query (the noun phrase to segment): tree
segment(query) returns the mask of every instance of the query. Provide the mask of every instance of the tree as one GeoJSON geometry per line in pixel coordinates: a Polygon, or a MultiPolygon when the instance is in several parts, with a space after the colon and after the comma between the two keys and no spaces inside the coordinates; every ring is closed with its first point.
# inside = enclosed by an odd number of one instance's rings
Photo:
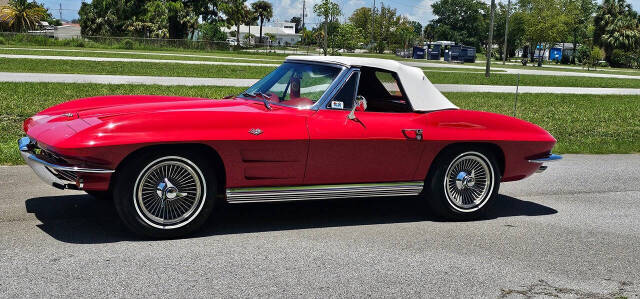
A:
{"type": "Polygon", "coordinates": [[[237,31],[236,38],[237,44],[240,45],[240,27],[245,21],[246,17],[249,13],[249,8],[245,5],[246,0],[225,0],[221,5],[222,12],[224,13],[227,18],[226,20],[228,25],[235,26],[237,31]]]}
{"type": "Polygon", "coordinates": [[[195,15],[200,16],[203,23],[212,23],[220,21],[219,14],[219,7],[221,3],[221,0],[182,0],[183,4],[187,7],[191,9],[195,15]]]}
{"type": "Polygon", "coordinates": [[[525,27],[525,13],[516,10],[515,5],[511,5],[511,11],[507,13],[507,6],[503,3],[498,3],[495,18],[494,39],[494,43],[500,45],[502,48],[500,52],[501,58],[504,53],[505,26],[507,21],[507,15],[509,18],[508,32],[507,41],[507,58],[515,54],[515,50],[523,46],[524,45],[525,27]]]}
{"type": "Polygon", "coordinates": [[[245,25],[248,26],[248,34],[249,38],[245,38],[250,46],[251,42],[251,39],[255,39],[255,35],[251,33],[251,26],[253,26],[257,25],[257,22],[259,18],[256,11],[249,9],[245,17],[245,25]]]}
{"type": "Polygon", "coordinates": [[[257,15],[260,21],[260,35],[259,40],[261,44],[263,41],[263,37],[262,30],[264,21],[270,21],[273,16],[273,11],[272,4],[269,2],[262,0],[255,2],[251,4],[251,6],[253,10],[257,15]]]}
{"type": "Polygon", "coordinates": [[[323,28],[323,53],[326,57],[327,53],[327,45],[328,27],[329,21],[333,22],[337,21],[337,17],[341,15],[340,7],[335,3],[330,0],[322,0],[322,2],[315,4],[313,9],[315,14],[320,17],[324,17],[323,28]]]}
{"type": "Polygon", "coordinates": [[[422,28],[423,28],[422,24],[416,21],[408,21],[408,24],[412,27],[415,34],[415,36],[421,36],[422,34],[422,28]]]}
{"type": "Polygon", "coordinates": [[[544,57],[546,51],[565,38],[568,32],[567,29],[568,18],[563,12],[561,0],[531,0],[531,12],[526,15],[525,24],[525,37],[529,40],[535,42],[530,45],[533,48],[541,47],[540,57],[544,57]]]}
{"type": "Polygon", "coordinates": [[[302,31],[302,43],[305,45],[309,45],[313,43],[313,32],[310,30],[305,29],[307,28],[303,28],[302,31]]]}
{"type": "Polygon", "coordinates": [[[41,5],[35,2],[29,2],[26,0],[12,0],[5,6],[0,6],[0,23],[2,23],[11,30],[16,31],[27,31],[36,27],[38,22],[49,17],[47,10],[41,5]]]}
{"type": "Polygon", "coordinates": [[[362,36],[361,29],[350,23],[346,23],[340,25],[337,30],[336,37],[336,43],[338,48],[344,49],[348,51],[352,51],[356,49],[362,41],[362,36]]]}
{"type": "Polygon", "coordinates": [[[271,42],[277,41],[276,40],[276,36],[274,34],[270,33],[265,33],[265,35],[263,36],[267,37],[267,39],[271,42]]]}
{"type": "Polygon", "coordinates": [[[361,33],[361,38],[365,41],[372,39],[371,29],[372,25],[372,9],[368,7],[362,7],[355,10],[349,18],[349,22],[359,29],[361,33]]]}
{"type": "Polygon", "coordinates": [[[217,41],[223,41],[227,39],[227,34],[222,31],[219,23],[215,21],[211,22],[200,24],[200,40],[217,41]]]}
{"type": "Polygon", "coordinates": [[[402,22],[409,22],[406,18],[398,15],[397,10],[383,5],[381,5],[380,12],[374,16],[374,26],[373,30],[374,42],[374,50],[379,53],[384,53],[385,50],[391,47],[394,43],[398,44],[402,44],[402,38],[397,38],[407,32],[402,32],[402,34],[396,34],[395,32],[402,22]]]}
{"type": "MultiPolygon", "coordinates": [[[[94,0],[90,2],[83,2],[78,13],[80,18],[79,22],[81,27],[81,31],[82,35],[95,36],[121,36],[130,34],[129,28],[136,22],[145,22],[145,15],[147,11],[145,2],[139,1],[111,0],[94,0]]],[[[167,24],[154,24],[163,27],[167,24]]]]}
{"type": "Polygon", "coordinates": [[[602,4],[598,8],[594,20],[595,27],[594,30],[594,43],[602,47],[605,53],[605,59],[611,63],[611,57],[614,49],[619,48],[624,50],[628,50],[638,43],[638,32],[640,29],[638,26],[638,18],[637,14],[625,0],[604,0],[602,4]]]}
{"type": "Polygon", "coordinates": [[[416,41],[417,37],[419,37],[422,30],[421,25],[417,34],[416,29],[415,23],[413,23],[404,17],[400,17],[397,26],[393,28],[392,39],[393,44],[399,45],[406,51],[410,45],[414,45],[416,41]]]}
{"type": "Polygon", "coordinates": [[[431,23],[430,23],[425,26],[424,25],[423,35],[426,40],[430,42],[433,42],[435,39],[435,25],[431,23]]]}
{"type": "Polygon", "coordinates": [[[437,17],[430,22],[434,25],[434,34],[436,40],[447,40],[479,48],[487,39],[488,17],[489,9],[487,4],[480,0],[438,0],[432,4],[433,15],[437,17]]]}
{"type": "Polygon", "coordinates": [[[299,17],[292,17],[290,20],[290,22],[295,24],[295,32],[298,33],[302,31],[302,19],[299,17]]]}
{"type": "Polygon", "coordinates": [[[592,22],[592,16],[594,13],[597,6],[596,2],[593,0],[563,0],[563,7],[568,18],[567,29],[571,38],[574,50],[571,56],[571,62],[575,64],[575,55],[578,44],[583,42],[589,37],[588,30],[592,22]]]}

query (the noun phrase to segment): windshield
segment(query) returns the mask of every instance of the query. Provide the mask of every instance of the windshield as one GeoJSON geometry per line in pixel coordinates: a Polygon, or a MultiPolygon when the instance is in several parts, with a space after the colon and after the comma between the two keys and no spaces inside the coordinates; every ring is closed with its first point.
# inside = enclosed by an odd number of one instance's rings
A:
{"type": "Polygon", "coordinates": [[[308,108],[314,105],[322,96],[342,70],[338,67],[322,65],[286,62],[244,92],[240,97],[264,101],[267,108],[272,103],[301,108],[308,108]]]}

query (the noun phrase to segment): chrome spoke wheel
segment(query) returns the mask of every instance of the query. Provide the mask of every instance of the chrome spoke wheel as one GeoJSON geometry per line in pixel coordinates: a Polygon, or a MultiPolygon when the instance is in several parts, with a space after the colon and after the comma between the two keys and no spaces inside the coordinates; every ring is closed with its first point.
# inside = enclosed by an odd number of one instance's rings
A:
{"type": "Polygon", "coordinates": [[[474,211],[482,207],[486,202],[492,191],[494,183],[494,173],[492,165],[484,155],[476,152],[468,152],[460,155],[451,162],[445,174],[444,186],[445,194],[447,199],[454,209],[464,212],[469,212],[474,211]]]}
{"type": "Polygon", "coordinates": [[[136,182],[134,192],[134,203],[137,211],[144,221],[155,227],[162,228],[176,228],[187,224],[197,216],[204,202],[206,186],[201,171],[190,161],[180,157],[164,157],[149,164],[140,174],[136,182]]]}

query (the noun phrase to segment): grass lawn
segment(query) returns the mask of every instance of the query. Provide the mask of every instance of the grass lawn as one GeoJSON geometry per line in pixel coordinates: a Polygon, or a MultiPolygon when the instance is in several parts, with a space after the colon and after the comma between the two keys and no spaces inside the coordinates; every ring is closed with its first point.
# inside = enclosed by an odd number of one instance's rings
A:
{"type": "MultiPolygon", "coordinates": [[[[568,73],[567,76],[529,75],[520,75],[520,85],[525,86],[541,86],[574,87],[589,87],[612,88],[640,88],[640,79],[599,78],[571,76],[568,73]]],[[[485,85],[500,85],[515,86],[517,83],[517,75],[513,74],[507,74],[493,73],[490,78],[485,78],[484,73],[471,72],[463,74],[459,72],[436,72],[425,69],[425,73],[430,81],[435,84],[462,84],[485,85]]]]}
{"type": "MultiPolygon", "coordinates": [[[[533,122],[550,131],[559,140],[554,152],[563,153],[625,153],[640,152],[640,97],[636,96],[561,95],[543,94],[524,94],[519,97],[518,113],[517,117],[533,122]]],[[[90,84],[34,83],[0,83],[0,164],[4,165],[23,164],[16,149],[16,140],[23,135],[21,125],[23,120],[47,107],[72,99],[91,96],[115,94],[144,94],[173,95],[217,98],[241,92],[244,88],[200,86],[115,85],[90,84]]],[[[513,94],[481,93],[450,93],[446,95],[461,108],[495,112],[510,115],[513,111],[513,94]]]]}
{"type": "MultiPolygon", "coordinates": [[[[61,60],[21,59],[0,58],[0,71],[11,72],[63,73],[72,74],[95,74],[185,77],[222,78],[245,78],[260,79],[274,69],[270,67],[227,65],[206,65],[170,63],[124,62],[65,61],[61,60]]],[[[527,86],[550,86],[624,88],[640,88],[640,79],[595,78],[587,77],[563,76],[521,75],[520,85],[527,86]]],[[[425,74],[433,83],[448,84],[503,85],[516,85],[516,75],[496,72],[488,79],[484,77],[484,73],[473,70],[440,68],[425,70],[425,74]]]]}
{"type": "Polygon", "coordinates": [[[209,53],[178,53],[168,52],[140,51],[93,49],[92,50],[79,48],[61,49],[52,48],[34,49],[22,49],[6,48],[0,47],[0,54],[29,55],[62,56],[87,57],[131,58],[146,59],[175,60],[202,61],[248,62],[263,63],[271,63],[275,64],[283,62],[285,57],[272,57],[264,55],[259,56],[255,55],[231,54],[227,53],[217,55],[209,53]]]}
{"type": "Polygon", "coordinates": [[[83,61],[47,60],[37,59],[14,59],[0,58],[0,71],[11,72],[28,72],[51,73],[80,74],[136,75],[149,76],[188,77],[233,78],[251,78],[258,79],[263,77],[276,67],[256,66],[228,65],[209,65],[169,63],[127,62],[105,62],[83,61]]]}

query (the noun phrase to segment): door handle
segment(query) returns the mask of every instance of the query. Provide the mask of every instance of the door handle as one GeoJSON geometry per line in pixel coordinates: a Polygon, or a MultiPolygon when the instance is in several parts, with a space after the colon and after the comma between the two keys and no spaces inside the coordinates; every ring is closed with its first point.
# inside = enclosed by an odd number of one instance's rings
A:
{"type": "Polygon", "coordinates": [[[405,137],[410,140],[422,140],[423,136],[423,130],[421,129],[402,129],[402,132],[405,137]]]}

